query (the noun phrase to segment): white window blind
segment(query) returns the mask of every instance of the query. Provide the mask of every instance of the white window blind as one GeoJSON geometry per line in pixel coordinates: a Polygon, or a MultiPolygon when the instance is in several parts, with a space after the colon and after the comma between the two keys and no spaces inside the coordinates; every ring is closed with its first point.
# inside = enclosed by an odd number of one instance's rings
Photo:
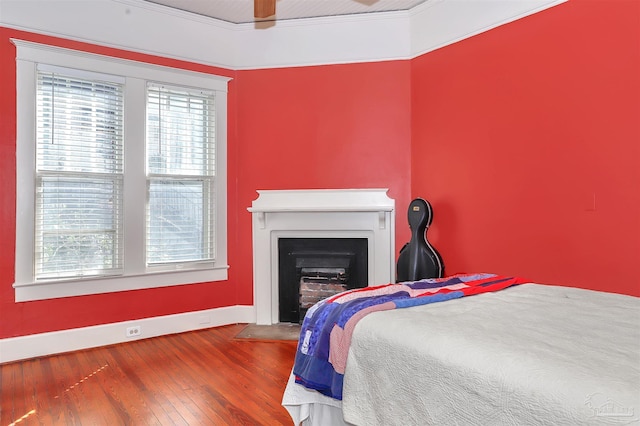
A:
{"type": "Polygon", "coordinates": [[[212,92],[147,83],[147,116],[146,139],[148,190],[146,251],[148,266],[168,263],[205,261],[214,259],[215,245],[215,198],[214,194],[215,162],[215,123],[214,96],[212,92]]]}
{"type": "Polygon", "coordinates": [[[97,73],[93,78],[79,78],[70,70],[68,75],[59,72],[37,71],[36,134],[35,263],[35,279],[68,278],[121,274],[123,267],[122,212],[123,161],[123,89],[120,83],[103,80],[97,73]]]}

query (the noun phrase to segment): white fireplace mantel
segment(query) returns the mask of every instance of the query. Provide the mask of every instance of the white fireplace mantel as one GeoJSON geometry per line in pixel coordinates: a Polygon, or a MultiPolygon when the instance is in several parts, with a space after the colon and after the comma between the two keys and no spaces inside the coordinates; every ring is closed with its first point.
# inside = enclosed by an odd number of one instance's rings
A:
{"type": "Polygon", "coordinates": [[[259,195],[248,210],[252,213],[254,296],[254,304],[256,311],[256,323],[261,324],[273,324],[279,322],[278,281],[278,238],[366,238],[368,242],[368,285],[377,285],[393,282],[395,278],[395,201],[387,196],[387,189],[321,189],[319,190],[257,190],[259,195]]]}

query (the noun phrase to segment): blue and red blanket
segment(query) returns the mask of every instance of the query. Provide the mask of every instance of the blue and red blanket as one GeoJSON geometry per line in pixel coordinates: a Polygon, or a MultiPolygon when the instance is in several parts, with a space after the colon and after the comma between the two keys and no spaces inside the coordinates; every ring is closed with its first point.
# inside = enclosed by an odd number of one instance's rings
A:
{"type": "Polygon", "coordinates": [[[449,300],[481,293],[497,291],[515,285],[525,283],[521,278],[500,276],[493,274],[466,274],[437,279],[431,279],[350,290],[321,301],[308,310],[303,322],[293,370],[297,383],[338,400],[342,400],[342,388],[347,356],[352,334],[357,322],[371,312],[403,308],[449,300]]]}

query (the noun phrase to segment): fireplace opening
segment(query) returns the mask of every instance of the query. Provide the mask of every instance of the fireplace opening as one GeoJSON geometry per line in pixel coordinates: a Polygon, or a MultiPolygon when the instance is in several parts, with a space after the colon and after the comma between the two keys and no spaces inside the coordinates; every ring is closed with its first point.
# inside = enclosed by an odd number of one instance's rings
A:
{"type": "Polygon", "coordinates": [[[346,290],[367,287],[369,279],[368,274],[368,238],[278,238],[279,292],[279,322],[296,323],[301,322],[308,309],[320,300],[346,290]]]}

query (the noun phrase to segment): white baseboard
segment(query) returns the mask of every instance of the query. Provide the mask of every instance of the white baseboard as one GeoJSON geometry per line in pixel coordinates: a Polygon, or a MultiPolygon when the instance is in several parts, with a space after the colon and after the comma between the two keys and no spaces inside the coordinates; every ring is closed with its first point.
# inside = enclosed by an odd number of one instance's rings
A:
{"type": "Polygon", "coordinates": [[[4,363],[60,353],[96,347],[165,335],[238,323],[255,323],[256,319],[255,306],[231,306],[227,307],[121,322],[17,337],[0,339],[0,363],[4,363]],[[133,337],[127,337],[126,333],[127,327],[140,326],[140,335],[133,337]]]}

